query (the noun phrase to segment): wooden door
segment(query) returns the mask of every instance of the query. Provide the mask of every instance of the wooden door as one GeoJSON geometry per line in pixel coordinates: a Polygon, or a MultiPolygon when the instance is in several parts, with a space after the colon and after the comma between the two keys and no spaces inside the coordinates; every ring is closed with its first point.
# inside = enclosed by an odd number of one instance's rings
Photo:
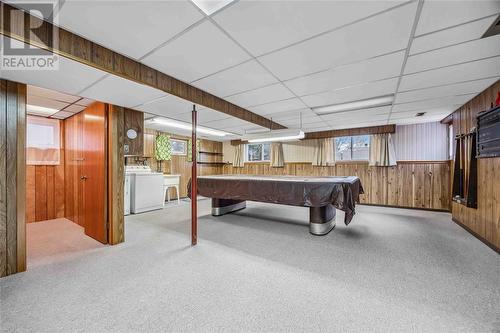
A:
{"type": "Polygon", "coordinates": [[[97,102],[85,109],[83,116],[83,157],[81,181],[83,185],[83,210],[85,234],[103,243],[107,243],[106,209],[106,123],[107,105],[97,102]]]}

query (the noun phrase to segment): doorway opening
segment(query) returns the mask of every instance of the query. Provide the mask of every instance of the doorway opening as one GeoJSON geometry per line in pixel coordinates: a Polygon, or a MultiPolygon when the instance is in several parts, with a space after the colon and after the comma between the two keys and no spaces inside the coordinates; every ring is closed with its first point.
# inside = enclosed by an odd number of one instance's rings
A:
{"type": "Polygon", "coordinates": [[[107,105],[88,99],[38,87],[27,85],[26,154],[26,229],[27,263],[28,268],[61,260],[105,246],[108,242],[107,198],[105,189],[108,181],[107,156],[108,151],[107,126],[107,105]]]}

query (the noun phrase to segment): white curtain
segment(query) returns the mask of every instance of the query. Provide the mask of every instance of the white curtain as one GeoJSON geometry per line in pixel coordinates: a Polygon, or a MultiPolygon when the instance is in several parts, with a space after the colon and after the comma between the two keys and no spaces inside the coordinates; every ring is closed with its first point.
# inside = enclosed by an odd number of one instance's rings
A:
{"type": "Polygon", "coordinates": [[[242,144],[240,144],[234,147],[234,155],[233,166],[236,167],[244,167],[244,145],[242,144]]]}
{"type": "Polygon", "coordinates": [[[322,166],[335,165],[334,141],[333,138],[327,138],[323,139],[317,139],[314,148],[314,153],[313,166],[322,166]]]}
{"type": "Polygon", "coordinates": [[[282,143],[278,142],[271,144],[271,167],[284,167],[284,160],[283,147],[282,143]]]}
{"type": "Polygon", "coordinates": [[[371,136],[370,144],[369,161],[369,166],[393,166],[397,164],[396,159],[395,150],[391,135],[390,133],[386,133],[382,134],[375,134],[371,136]]]}

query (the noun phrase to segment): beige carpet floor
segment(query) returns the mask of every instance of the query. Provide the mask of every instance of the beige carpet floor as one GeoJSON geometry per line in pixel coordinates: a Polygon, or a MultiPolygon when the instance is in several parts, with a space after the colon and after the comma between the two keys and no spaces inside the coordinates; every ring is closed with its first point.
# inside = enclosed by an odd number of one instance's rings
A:
{"type": "Polygon", "coordinates": [[[0,279],[0,316],[1,332],[368,332],[497,332],[500,325],[500,256],[451,221],[450,214],[378,207],[360,206],[352,223],[347,227],[341,223],[342,214],[338,215],[337,228],[324,238],[309,235],[307,226],[308,210],[302,208],[253,203],[238,213],[217,218],[210,216],[210,202],[203,199],[200,203],[199,246],[189,247],[189,204],[169,205],[164,210],[126,217],[126,243],[116,246],[84,246],[83,250],[49,254],[26,272],[0,279]]]}

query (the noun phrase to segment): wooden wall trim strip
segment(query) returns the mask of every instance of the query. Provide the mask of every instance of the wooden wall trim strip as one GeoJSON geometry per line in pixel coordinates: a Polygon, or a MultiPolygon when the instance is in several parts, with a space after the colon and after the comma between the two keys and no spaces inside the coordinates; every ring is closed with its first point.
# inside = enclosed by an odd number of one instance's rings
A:
{"type": "Polygon", "coordinates": [[[26,270],[26,223],[25,219],[26,213],[26,203],[25,199],[26,195],[26,161],[25,157],[26,137],[26,108],[27,86],[23,84],[17,84],[18,89],[17,96],[17,145],[16,149],[17,165],[16,176],[17,194],[16,223],[17,221],[16,240],[17,245],[16,254],[16,259],[17,263],[16,272],[21,272],[26,270]]]}
{"type": "Polygon", "coordinates": [[[0,79],[0,210],[0,277],[26,270],[25,217],[25,127],[26,105],[26,85],[0,79]]]}
{"type": "Polygon", "coordinates": [[[344,129],[332,130],[316,132],[311,132],[305,133],[305,137],[304,140],[311,139],[319,139],[324,138],[348,136],[365,135],[377,134],[390,133],[395,133],[395,124],[390,124],[392,125],[387,125],[367,127],[356,128],[344,129]]]}
{"type": "Polygon", "coordinates": [[[81,63],[141,84],[146,85],[195,103],[266,128],[281,129],[287,128],[273,121],[227,101],[141,63],[61,28],[0,1],[1,14],[3,24],[0,28],[0,34],[52,52],[81,63]],[[32,26],[39,26],[36,37],[30,30],[30,21],[32,26]],[[52,31],[54,30],[59,35],[58,43],[54,43],[52,31]]]}
{"type": "Polygon", "coordinates": [[[125,160],[124,155],[125,126],[124,122],[125,116],[125,110],[121,107],[110,105],[108,109],[108,223],[109,227],[108,232],[108,240],[109,244],[113,245],[124,242],[124,165],[125,160]]]}

